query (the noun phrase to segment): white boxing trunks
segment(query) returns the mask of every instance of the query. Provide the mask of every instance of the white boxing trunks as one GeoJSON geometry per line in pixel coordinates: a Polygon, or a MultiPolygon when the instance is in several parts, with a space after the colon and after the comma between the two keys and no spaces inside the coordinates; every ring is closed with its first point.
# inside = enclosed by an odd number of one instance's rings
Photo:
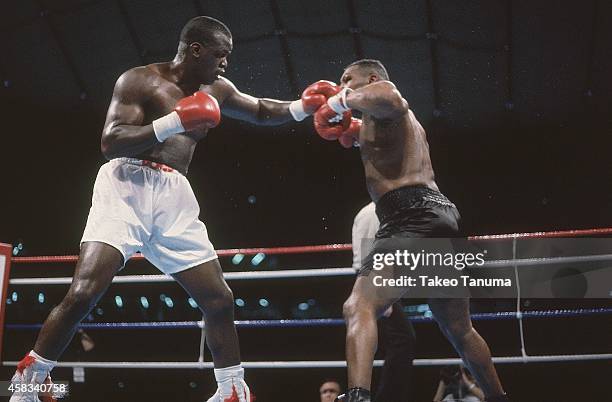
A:
{"type": "Polygon", "coordinates": [[[206,226],[199,219],[199,206],[188,180],[180,173],[162,164],[130,158],[118,158],[108,162],[100,168],[95,182],[91,207],[81,243],[93,241],[106,243],[120,251],[124,258],[124,264],[135,252],[140,251],[144,257],[161,271],[167,274],[173,274],[217,258],[217,255],[208,237],[206,226]]]}

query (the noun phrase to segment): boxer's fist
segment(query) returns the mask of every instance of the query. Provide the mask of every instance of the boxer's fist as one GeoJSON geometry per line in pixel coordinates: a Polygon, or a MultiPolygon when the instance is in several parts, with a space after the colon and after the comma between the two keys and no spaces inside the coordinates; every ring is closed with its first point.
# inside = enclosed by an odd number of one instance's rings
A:
{"type": "Polygon", "coordinates": [[[211,128],[217,126],[221,120],[220,109],[217,100],[212,96],[202,91],[198,91],[192,95],[179,100],[174,109],[177,113],[185,130],[190,131],[199,128],[211,128]]]}
{"type": "Polygon", "coordinates": [[[289,109],[292,115],[296,121],[300,121],[311,115],[317,111],[319,107],[326,103],[328,98],[338,93],[342,89],[331,81],[321,80],[310,85],[304,90],[300,99],[291,103],[289,109]]]}
{"type": "Polygon", "coordinates": [[[359,133],[362,125],[361,119],[351,117],[350,126],[344,131],[342,133],[338,140],[342,146],[346,148],[350,148],[354,146],[355,141],[358,141],[359,137],[359,133]]]}
{"type": "Polygon", "coordinates": [[[342,89],[331,81],[320,80],[307,87],[303,92],[301,98],[305,112],[312,114],[321,106],[326,103],[328,98],[338,93],[342,89]]]}
{"type": "Polygon", "coordinates": [[[335,140],[339,138],[345,130],[349,129],[351,122],[351,112],[347,111],[341,116],[335,112],[325,103],[315,112],[314,119],[314,125],[317,132],[321,137],[327,140],[335,140]]]}
{"type": "Polygon", "coordinates": [[[181,99],[177,102],[174,111],[167,115],[153,121],[153,129],[158,141],[163,142],[168,138],[176,134],[193,130],[199,128],[211,128],[218,125],[221,117],[218,102],[214,97],[202,91],[198,91],[192,95],[181,99]]]}

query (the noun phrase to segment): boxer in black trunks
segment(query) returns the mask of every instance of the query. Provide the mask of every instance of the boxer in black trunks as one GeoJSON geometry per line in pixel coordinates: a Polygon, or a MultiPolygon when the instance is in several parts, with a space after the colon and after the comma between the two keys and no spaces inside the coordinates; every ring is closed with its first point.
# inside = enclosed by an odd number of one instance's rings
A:
{"type": "MultiPolygon", "coordinates": [[[[327,101],[315,114],[315,126],[322,137],[329,132],[330,116],[345,115],[350,110],[361,112],[363,116],[362,124],[354,118],[349,128],[338,138],[343,145],[351,142],[346,137],[351,134],[359,144],[369,193],[376,204],[376,211],[381,223],[373,249],[373,254],[383,239],[425,237],[452,237],[458,233],[459,214],[454,204],[441,194],[435,181],[425,132],[406,101],[389,78],[386,70],[380,61],[367,59],[354,62],[345,69],[341,79],[342,90],[327,101]]],[[[339,400],[354,402],[370,401],[370,389],[373,359],[377,346],[377,320],[387,308],[408,291],[407,287],[394,295],[376,290],[371,278],[371,264],[366,263],[360,271],[350,296],[344,305],[344,315],[347,326],[346,349],[348,369],[348,391],[339,400]]],[[[442,331],[453,345],[477,380],[489,402],[508,401],[492,362],[489,347],[471,325],[468,298],[430,299],[429,305],[442,331]]]]}

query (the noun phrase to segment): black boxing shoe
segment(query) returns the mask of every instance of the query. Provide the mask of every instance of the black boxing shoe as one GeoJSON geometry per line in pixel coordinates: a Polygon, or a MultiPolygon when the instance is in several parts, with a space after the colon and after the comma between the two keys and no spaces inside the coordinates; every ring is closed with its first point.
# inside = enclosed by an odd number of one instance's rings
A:
{"type": "Polygon", "coordinates": [[[507,394],[504,393],[504,394],[491,397],[487,398],[486,401],[487,402],[510,402],[510,400],[507,394]]]}
{"type": "Polygon", "coordinates": [[[371,398],[370,391],[363,388],[357,387],[349,389],[346,393],[341,395],[336,398],[336,401],[347,402],[371,402],[371,398]]]}

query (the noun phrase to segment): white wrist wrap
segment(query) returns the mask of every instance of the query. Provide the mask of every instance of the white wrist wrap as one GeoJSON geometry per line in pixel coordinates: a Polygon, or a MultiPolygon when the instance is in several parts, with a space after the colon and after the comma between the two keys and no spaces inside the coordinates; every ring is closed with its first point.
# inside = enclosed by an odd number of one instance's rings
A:
{"type": "Polygon", "coordinates": [[[170,137],[176,134],[181,133],[185,131],[177,112],[173,111],[167,115],[153,121],[153,128],[156,136],[159,142],[163,142],[170,137]]]}
{"type": "Polygon", "coordinates": [[[346,102],[347,95],[351,90],[348,88],[344,88],[337,94],[329,98],[327,102],[331,109],[335,111],[336,113],[341,114],[350,109],[347,105],[347,100],[346,102]]]}
{"type": "Polygon", "coordinates": [[[290,103],[289,108],[289,110],[293,118],[297,121],[301,121],[305,119],[305,118],[309,116],[304,110],[301,98],[290,103]]]}

